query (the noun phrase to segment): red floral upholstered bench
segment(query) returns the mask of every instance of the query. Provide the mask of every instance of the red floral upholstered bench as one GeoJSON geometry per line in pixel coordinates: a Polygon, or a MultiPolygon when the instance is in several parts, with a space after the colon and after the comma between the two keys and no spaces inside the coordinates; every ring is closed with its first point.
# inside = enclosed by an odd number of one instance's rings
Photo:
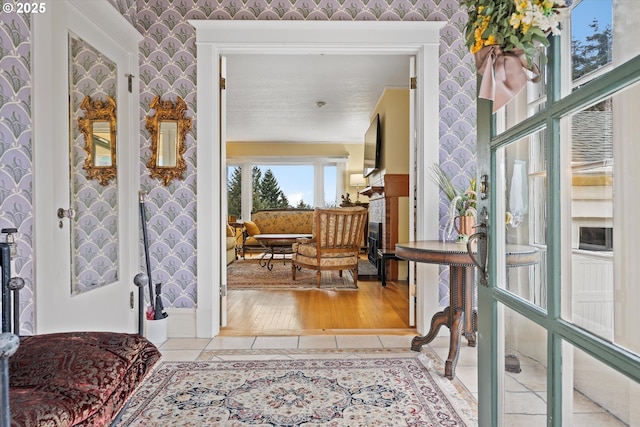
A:
{"type": "Polygon", "coordinates": [[[9,377],[11,426],[108,426],[117,416],[136,387],[159,359],[161,355],[157,348],[145,338],[133,334],[104,332],[72,332],[22,337],[17,351],[9,359],[9,377]]]}

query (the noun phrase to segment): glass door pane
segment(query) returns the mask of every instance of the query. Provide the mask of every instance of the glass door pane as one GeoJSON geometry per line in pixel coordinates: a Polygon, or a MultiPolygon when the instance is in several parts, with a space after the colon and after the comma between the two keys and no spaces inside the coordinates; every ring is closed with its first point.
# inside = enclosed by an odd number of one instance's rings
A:
{"type": "Polygon", "coordinates": [[[609,69],[611,64],[613,55],[612,12],[612,0],[581,0],[572,5],[571,14],[570,36],[571,50],[571,77],[573,89],[578,88],[609,69]]]}
{"type": "Polygon", "coordinates": [[[546,144],[546,133],[543,129],[497,150],[496,155],[497,164],[496,179],[497,188],[504,189],[497,194],[496,203],[496,218],[501,219],[503,227],[498,227],[496,239],[498,243],[497,274],[497,286],[541,308],[546,309],[547,288],[546,283],[546,235],[547,217],[546,204],[547,190],[545,150],[546,144]],[[514,250],[518,253],[524,252],[522,256],[514,256],[514,250]]]}
{"type": "Polygon", "coordinates": [[[627,273],[638,261],[633,229],[638,229],[633,213],[636,203],[630,195],[634,193],[638,181],[637,160],[633,142],[638,132],[637,115],[629,115],[630,111],[640,111],[640,87],[636,85],[598,103],[583,109],[565,119],[564,138],[570,151],[570,166],[566,178],[570,183],[570,201],[566,210],[566,220],[571,230],[571,240],[563,246],[563,254],[570,259],[571,281],[563,282],[563,297],[569,301],[563,305],[562,318],[592,334],[640,354],[640,337],[629,329],[629,325],[640,321],[637,308],[636,283],[627,273]]]}
{"type": "Polygon", "coordinates": [[[563,343],[570,360],[565,364],[569,375],[564,375],[563,380],[571,391],[563,401],[563,407],[568,409],[564,411],[565,425],[603,427],[612,427],[637,425],[638,421],[636,405],[640,398],[640,385],[577,348],[567,343],[563,343]]]}
{"type": "Polygon", "coordinates": [[[500,305],[504,312],[504,367],[502,371],[504,375],[504,417],[502,425],[512,427],[521,427],[547,426],[547,335],[546,330],[515,311],[500,305]]]}

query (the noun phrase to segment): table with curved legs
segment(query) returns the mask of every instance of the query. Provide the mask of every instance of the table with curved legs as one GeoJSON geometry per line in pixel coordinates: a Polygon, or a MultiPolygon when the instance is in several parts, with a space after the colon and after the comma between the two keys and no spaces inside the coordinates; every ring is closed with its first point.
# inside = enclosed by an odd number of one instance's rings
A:
{"type": "MultiPolygon", "coordinates": [[[[473,307],[474,283],[474,273],[475,265],[467,250],[467,245],[453,242],[443,242],[434,240],[397,243],[395,247],[395,253],[397,257],[415,262],[445,265],[449,266],[450,272],[450,305],[433,315],[429,332],[424,336],[417,336],[412,340],[411,349],[415,351],[421,351],[422,346],[431,342],[437,335],[441,326],[447,326],[450,330],[450,343],[448,356],[445,365],[445,377],[451,379],[455,377],[455,368],[459,354],[460,336],[464,335],[470,347],[475,347],[476,343],[477,319],[477,313],[473,307]]],[[[538,250],[531,246],[507,244],[506,266],[520,266],[536,264],[538,258],[538,250]]]]}

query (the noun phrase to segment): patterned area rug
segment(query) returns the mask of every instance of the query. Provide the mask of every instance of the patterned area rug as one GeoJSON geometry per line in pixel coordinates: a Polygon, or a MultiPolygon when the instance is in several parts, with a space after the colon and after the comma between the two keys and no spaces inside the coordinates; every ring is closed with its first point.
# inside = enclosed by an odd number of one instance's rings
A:
{"type": "Polygon", "coordinates": [[[378,280],[378,274],[376,266],[370,263],[368,259],[365,260],[361,259],[358,264],[358,280],[378,280]]]}
{"type": "Polygon", "coordinates": [[[274,360],[245,360],[178,362],[163,362],[151,373],[132,397],[119,425],[124,426],[314,426],[338,427],[349,426],[477,426],[477,411],[468,404],[469,398],[458,392],[453,382],[445,379],[433,365],[433,361],[423,353],[411,357],[399,355],[384,357],[345,357],[274,360]]]}
{"type": "MultiPolygon", "coordinates": [[[[227,267],[228,290],[249,289],[318,289],[316,281],[316,270],[304,269],[297,271],[295,282],[292,278],[291,267],[291,262],[288,258],[284,263],[282,258],[273,260],[271,271],[260,265],[260,260],[256,259],[236,260],[227,267]]],[[[320,289],[351,290],[357,290],[350,272],[344,272],[341,278],[338,271],[322,271],[321,276],[321,284],[320,289]]]]}

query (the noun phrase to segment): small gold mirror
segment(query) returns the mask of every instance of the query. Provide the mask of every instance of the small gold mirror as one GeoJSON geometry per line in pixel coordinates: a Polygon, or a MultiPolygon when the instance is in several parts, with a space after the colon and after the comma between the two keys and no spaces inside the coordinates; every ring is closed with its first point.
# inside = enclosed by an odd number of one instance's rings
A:
{"type": "Polygon", "coordinates": [[[173,178],[182,179],[186,168],[186,163],[183,157],[185,150],[185,141],[187,132],[191,129],[191,119],[185,116],[187,106],[183,99],[178,96],[175,103],[168,101],[161,101],[158,95],[150,104],[151,109],[155,109],[155,115],[146,117],[146,127],[151,135],[151,149],[152,155],[147,164],[151,177],[161,179],[166,187],[173,178]]]}
{"type": "Polygon", "coordinates": [[[101,185],[107,185],[108,181],[116,177],[116,103],[114,99],[108,96],[106,101],[98,100],[92,100],[90,96],[86,96],[79,107],[85,111],[84,117],[78,118],[78,127],[84,136],[85,142],[84,149],[87,155],[83,168],[87,173],[87,178],[97,179],[101,185]]]}

